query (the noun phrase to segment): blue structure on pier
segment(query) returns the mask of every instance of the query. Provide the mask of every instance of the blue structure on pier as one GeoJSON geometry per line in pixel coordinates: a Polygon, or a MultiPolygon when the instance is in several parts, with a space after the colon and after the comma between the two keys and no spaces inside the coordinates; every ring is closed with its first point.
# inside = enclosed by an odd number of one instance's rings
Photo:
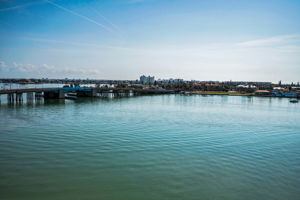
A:
{"type": "Polygon", "coordinates": [[[273,90],[272,93],[273,96],[280,97],[287,97],[294,98],[298,97],[298,94],[296,93],[282,93],[281,91],[277,90],[273,90]]]}

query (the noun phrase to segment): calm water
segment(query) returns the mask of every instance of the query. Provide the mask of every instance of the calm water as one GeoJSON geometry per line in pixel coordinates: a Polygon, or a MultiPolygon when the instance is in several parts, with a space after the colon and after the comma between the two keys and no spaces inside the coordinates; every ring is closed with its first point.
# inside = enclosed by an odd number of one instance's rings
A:
{"type": "Polygon", "coordinates": [[[0,105],[0,199],[6,200],[15,199],[62,199],[147,200],[161,200],[170,199],[174,200],[207,199],[238,199],[245,200],[262,199],[295,200],[300,198],[300,104],[293,104],[287,99],[244,97],[163,95],[165,96],[149,96],[104,100],[99,99],[95,100],[87,99],[75,101],[49,101],[39,104],[12,106],[4,104],[0,105]]]}

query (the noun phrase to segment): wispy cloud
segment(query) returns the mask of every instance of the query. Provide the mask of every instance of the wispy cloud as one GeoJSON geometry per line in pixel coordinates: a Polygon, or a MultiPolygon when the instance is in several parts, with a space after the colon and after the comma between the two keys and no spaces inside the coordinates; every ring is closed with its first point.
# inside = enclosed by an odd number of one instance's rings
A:
{"type": "Polygon", "coordinates": [[[74,11],[64,7],[51,1],[47,0],[44,1],[56,7],[69,13],[78,17],[98,26],[112,33],[116,33],[111,28],[104,25],[84,15],[78,13],[74,11]]]}
{"type": "Polygon", "coordinates": [[[0,12],[7,11],[15,10],[23,8],[37,4],[41,4],[44,2],[37,1],[39,2],[35,1],[33,2],[31,2],[23,4],[10,7],[6,8],[2,8],[1,7],[0,12]]]}
{"type": "Polygon", "coordinates": [[[22,72],[32,72],[38,70],[38,67],[36,65],[30,64],[26,64],[13,62],[13,68],[9,68],[15,70],[22,72]]]}
{"type": "Polygon", "coordinates": [[[131,4],[140,3],[144,2],[146,0],[128,0],[127,3],[131,4]]]}
{"type": "Polygon", "coordinates": [[[99,70],[95,69],[83,68],[79,69],[68,67],[58,67],[53,65],[45,64],[41,64],[43,65],[39,66],[41,69],[46,70],[52,73],[56,74],[60,73],[64,75],[63,76],[67,75],[70,76],[91,77],[96,77],[102,73],[99,70]]]}
{"type": "Polygon", "coordinates": [[[237,44],[238,46],[249,47],[256,47],[269,46],[280,45],[290,43],[295,43],[300,41],[300,34],[297,34],[293,35],[285,35],[272,37],[255,40],[248,41],[239,43],[237,44]]]}
{"type": "Polygon", "coordinates": [[[76,77],[80,78],[93,77],[98,78],[102,74],[101,73],[98,69],[84,68],[65,67],[46,64],[37,65],[28,63],[24,63],[14,62],[10,65],[6,64],[4,61],[0,61],[0,72],[7,73],[13,72],[14,73],[16,72],[24,77],[28,76],[43,77],[57,77],[61,78],[66,77],[76,77]]]}
{"type": "Polygon", "coordinates": [[[96,9],[92,8],[98,15],[112,27],[118,31],[120,31],[120,28],[110,20],[102,14],[103,13],[98,10],[100,9],[96,9]]]}
{"type": "Polygon", "coordinates": [[[58,46],[62,46],[66,47],[64,49],[60,48],[53,49],[49,48],[44,48],[44,50],[48,50],[50,49],[55,51],[66,52],[74,51],[81,52],[97,52],[100,50],[109,50],[107,49],[114,50],[135,50],[140,51],[140,49],[127,47],[124,47],[120,45],[100,45],[96,43],[77,42],[71,41],[62,40],[50,39],[43,38],[29,37],[21,37],[18,39],[32,41],[34,42],[51,44],[60,47],[58,46]],[[75,47],[83,47],[81,48],[73,48],[75,47]]]}
{"type": "MultiPolygon", "coordinates": [[[[97,10],[94,9],[101,18],[109,24],[112,28],[111,28],[88,17],[84,15],[80,14],[76,12],[51,1],[47,0],[43,0],[45,1],[36,1],[30,2],[23,4],[5,8],[0,8],[0,12],[9,11],[15,10],[28,7],[34,5],[38,4],[42,4],[47,3],[52,5],[71,14],[79,17],[102,28],[110,32],[115,33],[114,29],[115,30],[120,31],[119,27],[113,23],[101,13],[97,10]]],[[[138,1],[140,0],[135,0],[138,1]]]]}
{"type": "Polygon", "coordinates": [[[37,42],[47,43],[60,44],[76,46],[94,47],[103,48],[114,48],[111,46],[107,46],[94,44],[81,42],[77,42],[67,41],[51,39],[40,38],[26,37],[22,37],[19,39],[23,39],[37,42]]]}
{"type": "Polygon", "coordinates": [[[7,72],[8,70],[8,68],[5,62],[4,61],[0,61],[0,71],[7,72]]]}

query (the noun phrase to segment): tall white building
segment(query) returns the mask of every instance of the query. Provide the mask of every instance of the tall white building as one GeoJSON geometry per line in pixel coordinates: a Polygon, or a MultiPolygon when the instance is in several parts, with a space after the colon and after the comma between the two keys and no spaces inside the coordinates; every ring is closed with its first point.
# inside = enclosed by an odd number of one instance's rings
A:
{"type": "Polygon", "coordinates": [[[154,76],[150,77],[152,76],[147,76],[143,75],[141,76],[140,77],[140,83],[143,84],[153,84],[155,81],[155,77],[154,76]]]}

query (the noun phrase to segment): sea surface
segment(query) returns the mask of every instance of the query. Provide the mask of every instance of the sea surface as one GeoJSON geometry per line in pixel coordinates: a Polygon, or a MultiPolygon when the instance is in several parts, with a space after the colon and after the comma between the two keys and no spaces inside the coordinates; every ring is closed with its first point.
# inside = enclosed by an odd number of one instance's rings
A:
{"type": "Polygon", "coordinates": [[[10,105],[2,102],[0,109],[0,200],[75,200],[79,199],[90,200],[213,200],[221,199],[240,200],[300,200],[300,103],[290,103],[288,99],[229,96],[207,96],[159,95],[157,96],[141,96],[126,98],[94,99],[62,100],[51,100],[33,103],[24,103],[20,105],[10,105]]]}

